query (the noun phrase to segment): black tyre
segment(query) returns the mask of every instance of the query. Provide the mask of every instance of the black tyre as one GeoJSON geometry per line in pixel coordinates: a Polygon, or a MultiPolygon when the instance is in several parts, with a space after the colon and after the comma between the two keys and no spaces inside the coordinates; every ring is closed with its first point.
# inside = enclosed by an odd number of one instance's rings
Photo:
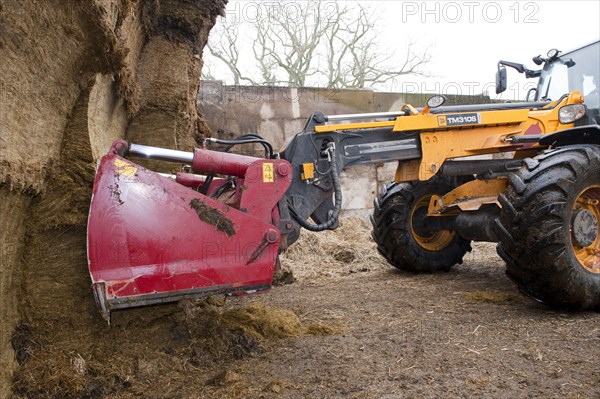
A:
{"type": "Polygon", "coordinates": [[[502,208],[501,217],[496,221],[500,238],[498,253],[506,261],[508,274],[525,293],[536,299],[551,305],[583,309],[600,309],[600,236],[598,229],[600,218],[600,146],[590,145],[565,147],[546,152],[532,159],[527,159],[523,168],[509,177],[509,188],[499,198],[502,208]]]}
{"type": "Polygon", "coordinates": [[[419,219],[426,217],[427,209],[431,196],[445,194],[453,189],[456,185],[445,179],[435,178],[429,181],[410,183],[392,184],[385,188],[381,194],[374,200],[374,212],[371,218],[373,229],[372,236],[377,245],[378,251],[396,268],[413,272],[430,272],[447,271],[454,265],[462,262],[463,255],[471,249],[469,242],[461,237],[455,232],[446,230],[433,232],[424,231],[419,228],[419,219]]]}

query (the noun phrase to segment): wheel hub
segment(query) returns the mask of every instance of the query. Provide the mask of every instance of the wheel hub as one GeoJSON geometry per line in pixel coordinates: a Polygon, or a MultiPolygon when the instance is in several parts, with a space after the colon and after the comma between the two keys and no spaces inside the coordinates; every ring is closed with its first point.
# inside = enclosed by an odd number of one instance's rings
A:
{"type": "Polygon", "coordinates": [[[581,192],[577,198],[573,207],[570,230],[574,254],[583,268],[590,272],[600,274],[600,233],[599,229],[600,215],[600,185],[594,185],[581,192]]]}
{"type": "Polygon", "coordinates": [[[581,247],[588,247],[594,243],[598,234],[598,221],[594,213],[586,209],[582,209],[575,212],[572,219],[572,233],[574,241],[581,247]]]}
{"type": "Polygon", "coordinates": [[[412,222],[413,229],[416,234],[422,237],[429,237],[436,233],[434,232],[436,231],[430,230],[426,224],[427,212],[427,207],[421,207],[414,211],[412,222]]]}
{"type": "Polygon", "coordinates": [[[410,222],[412,234],[417,243],[423,248],[429,251],[440,251],[447,247],[454,240],[454,233],[447,230],[432,230],[426,225],[427,210],[431,196],[426,196],[417,201],[412,210],[410,222]]]}

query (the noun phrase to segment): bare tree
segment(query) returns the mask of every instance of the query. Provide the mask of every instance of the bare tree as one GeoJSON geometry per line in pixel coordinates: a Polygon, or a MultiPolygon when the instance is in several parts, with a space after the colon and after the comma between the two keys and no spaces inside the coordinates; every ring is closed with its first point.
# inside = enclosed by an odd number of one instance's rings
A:
{"type": "MultiPolygon", "coordinates": [[[[364,5],[352,2],[307,1],[301,2],[264,3],[253,22],[245,25],[233,20],[223,20],[211,34],[208,46],[211,55],[229,69],[235,84],[280,84],[292,86],[323,85],[330,88],[360,88],[373,87],[384,84],[402,75],[413,74],[423,74],[423,68],[431,59],[428,48],[417,54],[414,50],[414,43],[409,43],[403,59],[398,62],[394,54],[382,51],[377,41],[376,21],[379,15],[364,5]],[[252,52],[246,50],[243,57],[245,47],[252,47],[252,52]]],[[[207,57],[208,65],[212,61],[207,57]]]]}
{"type": "MultiPolygon", "coordinates": [[[[211,36],[211,40],[208,45],[211,55],[223,62],[229,69],[233,77],[235,85],[240,85],[242,81],[256,86],[257,82],[249,77],[243,75],[239,68],[240,60],[239,37],[239,25],[227,22],[221,16],[221,24],[211,36]]],[[[209,64],[205,67],[209,72],[211,79],[213,75],[209,64]]]]}

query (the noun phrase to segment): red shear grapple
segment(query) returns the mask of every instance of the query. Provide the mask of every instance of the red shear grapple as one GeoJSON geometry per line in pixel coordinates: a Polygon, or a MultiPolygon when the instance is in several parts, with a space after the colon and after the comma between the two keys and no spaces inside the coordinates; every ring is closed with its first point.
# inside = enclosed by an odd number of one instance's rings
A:
{"type": "Polygon", "coordinates": [[[117,140],[109,153],[101,159],[96,176],[88,226],[88,246],[89,268],[96,300],[104,316],[108,318],[109,310],[176,300],[187,297],[220,293],[252,293],[269,289],[278,253],[281,232],[272,223],[277,217],[277,204],[290,185],[291,167],[287,161],[278,159],[262,159],[198,149],[194,154],[133,145],[117,140]],[[149,170],[119,155],[126,150],[129,154],[154,151],[152,157],[186,162],[190,161],[194,170],[233,176],[225,181],[212,181],[217,186],[227,184],[238,188],[224,193],[226,201],[209,192],[205,196],[198,191],[204,183],[203,178],[192,174],[179,173],[175,180],[149,170]],[[200,157],[202,161],[192,162],[200,157]]]}

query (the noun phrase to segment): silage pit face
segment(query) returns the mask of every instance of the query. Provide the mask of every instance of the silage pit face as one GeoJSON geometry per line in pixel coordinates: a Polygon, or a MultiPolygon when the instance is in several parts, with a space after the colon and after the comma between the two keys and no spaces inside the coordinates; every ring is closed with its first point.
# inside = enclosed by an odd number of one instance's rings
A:
{"type": "Polygon", "coordinates": [[[11,342],[17,363],[21,364],[31,357],[34,351],[39,345],[34,339],[34,335],[31,326],[22,321],[14,330],[11,338],[11,342]]]}

